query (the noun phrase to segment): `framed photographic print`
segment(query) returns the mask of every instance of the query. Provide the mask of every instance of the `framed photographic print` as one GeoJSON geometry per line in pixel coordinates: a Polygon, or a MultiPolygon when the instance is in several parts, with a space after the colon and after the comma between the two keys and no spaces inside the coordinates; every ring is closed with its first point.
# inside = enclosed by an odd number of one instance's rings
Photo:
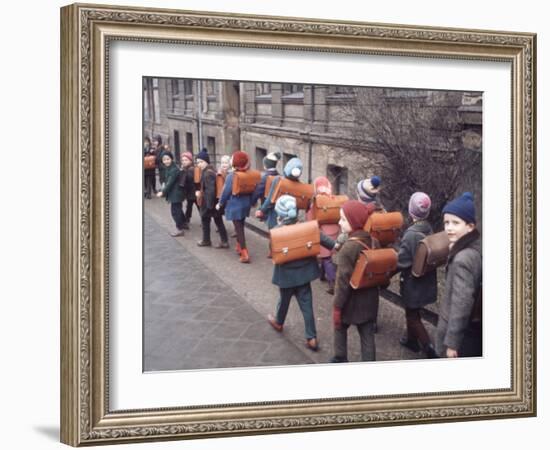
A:
{"type": "Polygon", "coordinates": [[[73,446],[129,442],[529,416],[536,415],[535,94],[536,38],[533,34],[167,10],[75,4],[61,9],[62,103],[62,268],[61,273],[62,441],[73,446]],[[433,248],[431,234],[445,238],[437,261],[416,273],[417,247],[433,248]],[[360,255],[365,255],[365,266],[353,282],[360,255]],[[380,256],[382,270],[368,264],[380,256]]]}

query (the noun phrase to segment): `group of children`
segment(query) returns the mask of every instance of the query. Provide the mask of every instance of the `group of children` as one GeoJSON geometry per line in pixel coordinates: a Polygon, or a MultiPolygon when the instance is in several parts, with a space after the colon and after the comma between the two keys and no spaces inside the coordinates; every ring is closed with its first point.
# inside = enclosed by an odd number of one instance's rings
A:
{"type": "MultiPolygon", "coordinates": [[[[469,192],[449,202],[442,210],[445,231],[449,239],[449,254],[446,266],[445,291],[439,306],[439,319],[434,344],[421,319],[421,308],[437,301],[437,276],[435,269],[418,278],[412,275],[413,260],[420,241],[434,232],[427,219],[431,210],[431,199],[424,192],[414,192],[408,201],[408,214],[410,223],[395,246],[398,255],[397,270],[400,276],[400,292],[405,305],[406,333],[400,340],[400,344],[415,352],[423,351],[427,358],[469,356],[482,356],[481,312],[481,252],[480,235],[476,227],[476,216],[473,197],[469,192]]],[[[379,306],[379,286],[353,289],[350,280],[360,253],[375,243],[364,227],[372,213],[384,211],[379,199],[380,177],[374,176],[357,183],[357,200],[349,200],[341,205],[339,223],[320,225],[322,249],[320,255],[274,265],[272,283],[279,287],[279,297],[274,314],[268,316],[268,322],[277,332],[283,332],[283,327],[292,297],[296,298],[304,319],[305,346],[312,351],[318,350],[319,346],[313,310],[312,281],[322,276],[329,282],[327,292],[333,294],[332,318],[334,337],[332,362],[347,362],[347,331],[352,324],[357,327],[361,345],[361,361],[372,361],[376,359],[375,333],[379,306]]],[[[298,223],[299,211],[296,198],[290,195],[282,195],[272,202],[276,184],[282,178],[298,181],[303,171],[303,165],[299,158],[291,158],[284,167],[281,176],[276,169],[281,155],[272,152],[263,159],[264,170],[254,192],[233,195],[233,178],[249,170],[249,157],[244,151],[235,151],[231,157],[225,156],[218,171],[211,165],[208,153],[204,148],[195,158],[195,163],[200,169],[200,181],[195,177],[192,154],[182,153],[180,170],[169,151],[161,157],[165,181],[157,196],[164,196],[171,205],[171,211],[176,227],[173,236],[182,236],[188,226],[194,202],[199,206],[203,237],[197,244],[202,247],[211,246],[210,223],[213,218],[221,238],[216,248],[230,248],[223,217],[233,222],[237,240],[236,248],[240,262],[249,263],[250,258],[245,239],[245,221],[254,205],[259,204],[255,216],[265,222],[268,230],[298,223]],[[184,199],[188,202],[185,214],[182,205],[184,199]],[[221,176],[223,184],[216,187],[221,176]]],[[[313,181],[314,196],[332,195],[332,187],[327,177],[319,177],[313,181]]],[[[312,219],[311,210],[307,210],[305,220],[312,219]]]]}

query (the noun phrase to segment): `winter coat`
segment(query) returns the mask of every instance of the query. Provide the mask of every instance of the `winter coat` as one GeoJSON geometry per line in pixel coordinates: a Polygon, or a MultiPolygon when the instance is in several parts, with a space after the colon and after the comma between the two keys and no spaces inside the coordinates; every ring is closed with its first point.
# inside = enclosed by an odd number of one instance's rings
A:
{"type": "Polygon", "coordinates": [[[459,239],[453,246],[450,252],[446,268],[445,291],[439,310],[438,335],[437,350],[442,355],[445,348],[449,348],[460,351],[465,332],[471,327],[478,325],[472,322],[472,314],[476,298],[480,292],[482,281],[482,268],[481,241],[479,231],[475,229],[459,239]]]}
{"type": "Polygon", "coordinates": [[[420,308],[426,305],[433,303],[437,300],[437,271],[433,270],[421,277],[417,278],[412,275],[411,270],[416,251],[421,240],[434,232],[427,221],[417,221],[406,230],[402,237],[399,248],[397,269],[401,272],[400,279],[400,289],[401,295],[406,307],[411,309],[420,308]]]}
{"type": "Polygon", "coordinates": [[[178,181],[179,177],[179,170],[174,162],[168,167],[165,166],[165,170],[166,180],[164,188],[162,191],[163,195],[169,203],[174,203],[183,202],[184,196],[183,189],[179,185],[178,181]]]}
{"type": "Polygon", "coordinates": [[[251,198],[252,194],[234,195],[232,194],[233,172],[229,172],[225,181],[223,191],[219,202],[221,206],[225,208],[225,216],[227,220],[242,220],[249,216],[251,207],[251,198]]]}
{"type": "MultiPolygon", "coordinates": [[[[347,240],[337,254],[337,269],[334,300],[333,305],[338,308],[342,309],[342,322],[346,324],[352,324],[356,325],[372,321],[376,321],[378,312],[379,302],[379,287],[357,289],[353,289],[350,284],[350,280],[360,253],[364,248],[359,242],[352,240],[347,240]]],[[[368,233],[360,229],[349,234],[349,237],[353,237],[358,238],[371,248],[371,239],[368,233]]]]}
{"type": "Polygon", "coordinates": [[[167,169],[165,165],[163,164],[162,159],[165,154],[168,153],[165,149],[161,148],[161,150],[157,149],[157,166],[159,170],[159,180],[161,184],[166,183],[167,179],[167,169]]]}
{"type": "MultiPolygon", "coordinates": [[[[261,205],[259,209],[264,215],[265,219],[268,229],[274,228],[277,224],[277,216],[275,210],[275,202],[272,203],[271,199],[277,185],[280,180],[279,174],[275,174],[276,178],[272,182],[270,191],[267,197],[264,198],[261,205]]],[[[264,190],[265,188],[265,183],[267,180],[264,183],[264,190]]]]}
{"type": "Polygon", "coordinates": [[[201,173],[200,189],[202,193],[202,201],[200,209],[201,213],[201,216],[207,212],[214,210],[217,202],[216,195],[216,173],[214,168],[209,164],[201,173]]]}
{"type": "Polygon", "coordinates": [[[196,197],[195,193],[196,189],[196,186],[194,182],[194,166],[189,166],[191,167],[184,168],[180,171],[178,183],[183,190],[184,194],[184,198],[189,201],[195,201],[196,197]]]}
{"type": "MultiPolygon", "coordinates": [[[[274,269],[272,279],[272,283],[282,288],[287,288],[301,286],[319,278],[320,272],[316,256],[289,262],[284,264],[274,265],[274,269]]],[[[321,246],[330,249],[334,247],[335,242],[331,239],[321,233],[321,246]]],[[[297,223],[296,219],[286,224],[297,223]]],[[[286,225],[278,225],[277,227],[282,226],[286,225]]]]}

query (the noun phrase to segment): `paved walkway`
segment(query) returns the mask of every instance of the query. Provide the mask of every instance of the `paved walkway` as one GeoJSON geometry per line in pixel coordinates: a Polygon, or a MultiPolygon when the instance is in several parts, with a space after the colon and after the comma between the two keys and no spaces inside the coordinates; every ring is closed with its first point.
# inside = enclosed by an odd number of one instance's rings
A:
{"type": "MultiPolygon", "coordinates": [[[[271,260],[267,258],[267,239],[247,229],[246,238],[252,260],[252,264],[240,264],[233,249],[198,248],[195,243],[202,237],[198,216],[195,208],[190,230],[183,237],[173,238],[168,234],[174,228],[167,203],[161,199],[145,200],[144,215],[144,371],[165,370],[321,363],[326,363],[332,355],[332,297],[325,292],[326,283],[317,280],[312,283],[316,323],[321,349],[314,353],[304,347],[303,320],[296,302],[292,301],[283,334],[276,333],[266,321],[267,314],[274,311],[278,298],[278,288],[271,283],[273,267],[271,260]]],[[[405,330],[404,312],[399,306],[381,298],[376,340],[378,361],[409,359],[421,357],[400,346],[398,340],[405,330]]],[[[349,332],[349,360],[360,361],[359,342],[356,331],[352,326],[349,332]]],[[[429,332],[433,334],[433,325],[425,323],[429,332]]],[[[214,244],[218,238],[212,225],[214,244]]],[[[232,225],[228,223],[228,231],[232,232],[232,225]]]]}

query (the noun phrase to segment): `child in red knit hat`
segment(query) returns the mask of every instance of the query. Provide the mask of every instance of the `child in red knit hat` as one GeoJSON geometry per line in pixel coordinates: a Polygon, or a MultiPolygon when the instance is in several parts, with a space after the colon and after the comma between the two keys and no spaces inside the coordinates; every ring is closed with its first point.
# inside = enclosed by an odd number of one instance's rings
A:
{"type": "Polygon", "coordinates": [[[374,204],[366,205],[358,200],[350,200],[343,205],[340,211],[340,219],[339,224],[343,233],[348,233],[349,237],[337,254],[337,270],[333,307],[334,343],[334,355],[330,362],[347,362],[347,331],[350,325],[355,325],[359,332],[361,344],[361,361],[374,361],[376,357],[375,344],[375,326],[377,318],[379,303],[379,287],[373,287],[358,289],[353,289],[350,284],[350,280],[360,253],[364,248],[362,244],[372,247],[371,236],[362,229],[375,208],[374,204]]]}

